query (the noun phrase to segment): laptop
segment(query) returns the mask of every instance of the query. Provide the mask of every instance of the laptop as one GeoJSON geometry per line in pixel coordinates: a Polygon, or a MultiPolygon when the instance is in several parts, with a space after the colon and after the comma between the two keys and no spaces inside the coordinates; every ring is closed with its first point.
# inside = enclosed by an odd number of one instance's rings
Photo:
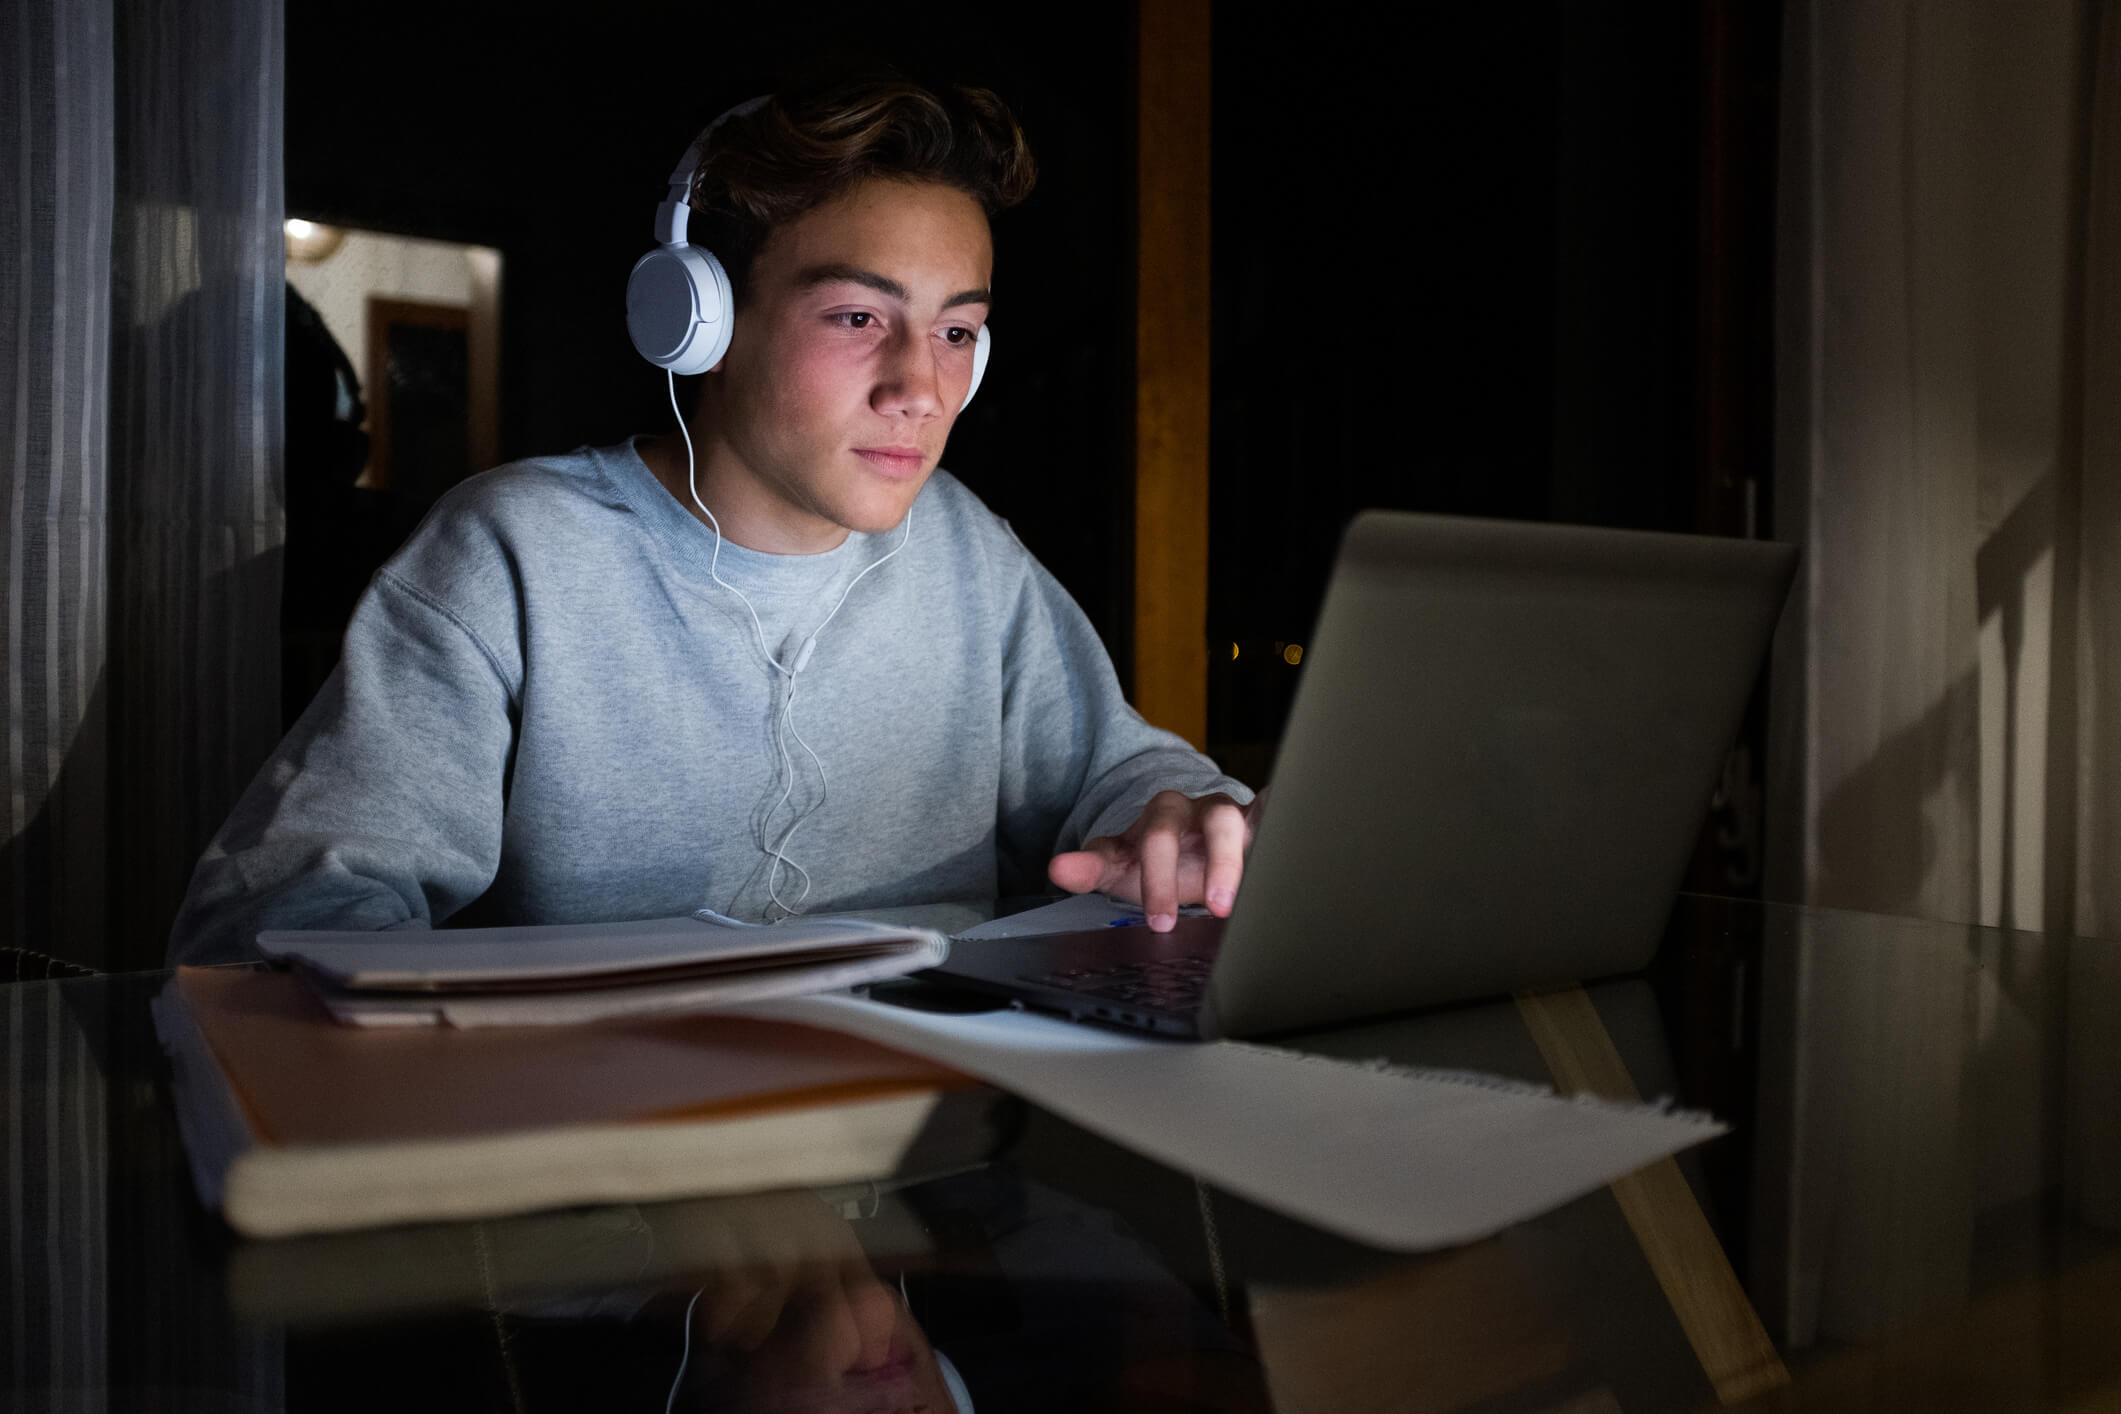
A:
{"type": "Polygon", "coordinates": [[[1351,522],[1336,561],[1230,918],[1183,917],[1168,935],[1137,926],[957,944],[932,979],[1094,1022],[1199,1038],[1264,1035],[1639,971],[1653,956],[1795,572],[1796,547],[1761,541],[1370,511],[1351,522]]]}

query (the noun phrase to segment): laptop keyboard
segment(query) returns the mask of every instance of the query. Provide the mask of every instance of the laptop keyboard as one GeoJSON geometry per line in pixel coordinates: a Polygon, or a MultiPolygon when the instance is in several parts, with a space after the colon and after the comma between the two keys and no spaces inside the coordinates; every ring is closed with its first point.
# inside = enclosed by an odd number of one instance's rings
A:
{"type": "Polygon", "coordinates": [[[1182,1013],[1197,1012],[1202,1004],[1213,959],[1201,956],[1182,956],[1102,967],[1066,969],[1025,978],[1033,982],[1120,1003],[1182,1013]]]}

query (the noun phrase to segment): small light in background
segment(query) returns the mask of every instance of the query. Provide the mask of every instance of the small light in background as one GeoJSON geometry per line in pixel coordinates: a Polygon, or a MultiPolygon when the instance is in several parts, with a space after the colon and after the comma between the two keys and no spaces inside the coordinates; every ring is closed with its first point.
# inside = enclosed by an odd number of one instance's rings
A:
{"type": "Polygon", "coordinates": [[[300,218],[291,218],[284,222],[284,246],[286,259],[292,263],[315,264],[326,260],[339,249],[346,237],[345,229],[313,222],[300,218]]]}
{"type": "Polygon", "coordinates": [[[1238,659],[1240,652],[1239,643],[1232,642],[1230,655],[1233,660],[1238,659]]]}
{"type": "Polygon", "coordinates": [[[1285,662],[1292,666],[1300,664],[1303,654],[1302,645],[1291,643],[1284,648],[1282,655],[1285,662]]]}

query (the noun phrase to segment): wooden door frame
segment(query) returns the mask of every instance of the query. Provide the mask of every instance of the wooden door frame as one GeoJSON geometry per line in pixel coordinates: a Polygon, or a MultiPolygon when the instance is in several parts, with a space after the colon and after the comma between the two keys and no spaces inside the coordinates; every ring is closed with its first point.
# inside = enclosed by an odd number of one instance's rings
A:
{"type": "Polygon", "coordinates": [[[1209,0],[1139,0],[1137,12],[1137,215],[1135,492],[1132,680],[1135,705],[1145,718],[1204,748],[1206,738],[1209,430],[1211,29],[1209,0]]]}

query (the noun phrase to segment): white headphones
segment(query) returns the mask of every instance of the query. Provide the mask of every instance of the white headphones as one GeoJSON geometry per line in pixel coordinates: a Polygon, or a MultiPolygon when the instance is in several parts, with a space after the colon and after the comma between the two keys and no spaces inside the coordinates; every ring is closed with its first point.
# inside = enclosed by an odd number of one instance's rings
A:
{"type": "MultiPolygon", "coordinates": [[[[733,330],[733,288],[723,265],[711,251],[687,243],[691,188],[713,134],[726,120],[750,114],[771,100],[769,94],[742,103],[722,114],[695,140],[671,175],[667,194],[656,210],[655,237],[659,245],[638,260],[631,273],[626,294],[628,328],[636,349],[651,363],[680,375],[700,375],[718,363],[728,350],[733,330]]],[[[980,385],[991,353],[991,334],[984,322],[977,334],[971,381],[960,409],[968,405],[980,385]]]]}

